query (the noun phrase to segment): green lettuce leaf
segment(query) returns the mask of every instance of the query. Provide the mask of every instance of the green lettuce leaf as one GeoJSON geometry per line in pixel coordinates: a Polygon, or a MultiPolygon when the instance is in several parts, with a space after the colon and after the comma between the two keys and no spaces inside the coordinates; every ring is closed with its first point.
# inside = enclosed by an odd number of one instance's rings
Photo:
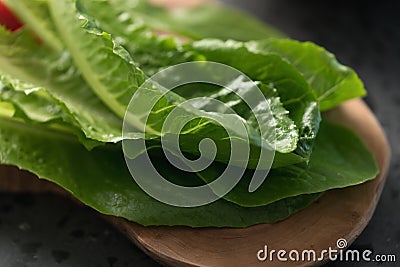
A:
{"type": "MultiPolygon", "coordinates": [[[[286,199],[267,206],[254,208],[244,208],[221,199],[211,204],[196,208],[180,208],[167,205],[152,198],[142,191],[134,181],[127,170],[121,150],[113,144],[87,151],[72,135],[37,125],[31,125],[14,121],[6,118],[0,118],[0,159],[2,164],[11,164],[30,171],[42,178],[48,179],[63,187],[79,200],[102,213],[122,217],[146,225],[185,225],[195,227],[205,227],[209,226],[220,227],[224,226],[235,227],[243,227],[260,223],[270,223],[284,219],[295,212],[309,205],[318,198],[319,194],[302,196],[286,199]]],[[[174,173],[169,174],[174,178],[174,173]]]]}
{"type": "MultiPolygon", "coordinates": [[[[196,51],[186,51],[173,37],[159,37],[136,25],[138,25],[133,18],[128,16],[116,15],[115,6],[106,1],[89,1],[90,3],[84,2],[85,11],[91,13],[90,16],[96,18],[96,23],[107,30],[123,37],[122,43],[128,50],[133,57],[136,64],[148,75],[152,75],[166,67],[184,62],[204,59],[206,58],[196,51]],[[104,8],[93,8],[97,5],[101,5],[104,8]],[[118,18],[123,17],[123,22],[119,19],[114,19],[114,16],[118,18]],[[105,9],[106,5],[109,8],[105,9]],[[113,14],[112,19],[110,14],[113,14]]],[[[275,120],[282,122],[277,124],[277,137],[282,139],[277,141],[277,150],[284,153],[289,152],[295,149],[297,141],[297,134],[293,131],[295,126],[291,120],[287,116],[287,112],[281,105],[279,97],[266,95],[269,100],[275,120]]],[[[185,86],[185,90],[179,90],[178,94],[188,99],[195,97],[195,92],[201,93],[201,96],[208,97],[216,94],[215,90],[206,94],[200,88],[205,86],[197,85],[193,85],[185,86]]],[[[299,162],[305,159],[294,154],[285,155],[278,153],[274,162],[274,167],[283,166],[299,162]]],[[[239,115],[247,120],[248,116],[239,112],[239,115]]],[[[264,85],[262,87],[269,87],[264,85]]]]}
{"type": "MultiPolygon", "coordinates": [[[[281,37],[277,32],[237,11],[217,5],[207,5],[193,9],[167,10],[140,0],[82,0],[39,0],[33,3],[27,0],[5,1],[28,26],[18,32],[10,33],[0,26],[0,71],[8,76],[1,76],[0,91],[0,163],[15,165],[60,185],[84,203],[103,213],[121,217],[146,225],[186,225],[195,227],[218,226],[244,227],[255,224],[276,222],[309,205],[327,190],[360,184],[374,178],[378,170],[372,155],[355,134],[345,128],[321,121],[320,110],[327,110],[350,98],[362,96],[365,92],[361,82],[352,70],[339,64],[332,55],[314,44],[281,39],[242,42],[225,39],[256,40],[272,37],[281,37]],[[237,186],[222,199],[205,206],[194,208],[178,208],[164,204],[150,197],[134,182],[126,166],[121,145],[116,143],[125,138],[134,141],[146,139],[150,156],[156,166],[168,179],[176,184],[191,186],[210,182],[222,173],[230,155],[230,139],[250,146],[250,157],[246,162],[248,169],[237,186]],[[247,106],[232,92],[221,87],[202,84],[185,85],[161,97],[145,122],[142,111],[147,109],[146,102],[163,94],[166,90],[161,83],[140,87],[148,77],[173,64],[206,60],[224,63],[241,71],[254,80],[269,103],[273,115],[263,114],[260,126],[247,106]],[[182,173],[169,164],[159,148],[162,126],[174,107],[181,112],[171,123],[176,125],[188,118],[181,132],[168,131],[163,137],[179,137],[179,147],[189,159],[201,156],[198,145],[205,138],[213,139],[217,148],[216,162],[200,173],[182,173]],[[276,146],[277,151],[272,170],[266,180],[252,193],[252,178],[260,151],[265,148],[265,144],[276,146]],[[138,93],[139,100],[134,107],[135,112],[128,111],[128,124],[133,128],[127,137],[122,134],[122,119],[133,93],[138,93]],[[226,108],[216,108],[210,101],[199,98],[189,106],[177,107],[193,97],[208,97],[225,103],[239,115],[229,114],[226,108]],[[250,138],[248,142],[236,129],[241,122],[250,138]],[[261,137],[262,130],[272,128],[273,123],[277,123],[275,140],[268,131],[261,137]],[[218,124],[221,120],[235,132],[231,136],[218,124]],[[221,38],[194,41],[206,37],[221,38]]],[[[241,77],[234,77],[226,83],[230,89],[252,94],[253,86],[241,77]]],[[[143,150],[128,151],[128,156],[143,157],[143,150]]],[[[258,103],[257,109],[265,113],[262,103],[258,103]]],[[[173,80],[185,79],[175,74],[173,80]]]]}
{"type": "Polygon", "coordinates": [[[215,3],[210,4],[206,3],[193,8],[184,8],[169,10],[159,6],[156,6],[144,0],[116,0],[112,1],[102,0],[84,0],[82,2],[89,14],[108,25],[116,28],[115,30],[105,29],[110,32],[119,31],[121,23],[126,30],[129,26],[129,30],[123,32],[127,33],[142,27],[147,27],[159,33],[170,33],[194,39],[208,38],[233,39],[245,41],[252,40],[256,40],[273,37],[284,37],[283,33],[237,9],[215,3]],[[131,23],[133,18],[134,23],[131,23]]]}
{"type": "MultiPolygon", "coordinates": [[[[80,1],[81,5],[81,12],[85,14],[91,21],[94,21],[97,27],[113,35],[114,39],[118,39],[118,42],[129,51],[135,62],[145,74],[149,77],[166,67],[189,61],[200,60],[204,59],[202,56],[195,52],[184,51],[178,39],[171,36],[164,36],[152,31],[150,27],[146,24],[137,16],[131,16],[127,13],[130,9],[135,8],[136,4],[141,5],[136,1],[117,1],[119,2],[105,0],[89,1],[80,1]]],[[[144,5],[150,5],[146,2],[143,2],[144,5]]]]}
{"type": "Polygon", "coordinates": [[[68,52],[64,52],[60,54],[50,51],[45,47],[38,45],[29,32],[24,29],[16,33],[12,34],[0,26],[0,71],[26,83],[32,84],[38,87],[43,87],[53,98],[57,100],[63,111],[67,113],[70,119],[77,123],[84,133],[88,138],[104,142],[119,142],[122,138],[122,120],[111,112],[92,91],[81,75],[79,70],[74,66],[72,61],[68,52]]]}
{"type": "MultiPolygon", "coordinates": [[[[222,162],[229,162],[238,166],[242,166],[246,160],[249,168],[255,168],[259,160],[259,150],[264,149],[268,150],[276,144],[275,133],[267,130],[263,133],[258,131],[242,118],[235,114],[226,113],[225,110],[199,109],[197,105],[202,102],[202,99],[196,99],[188,105],[178,106],[186,100],[173,92],[169,92],[164,95],[165,91],[156,84],[149,83],[139,88],[135,96],[136,102],[128,108],[125,124],[129,125],[126,131],[128,134],[125,138],[130,140],[130,134],[135,135],[132,139],[146,132],[146,139],[158,138],[162,136],[167,140],[172,140],[179,136],[179,149],[193,155],[201,155],[197,145],[202,139],[209,138],[215,142],[216,148],[216,155],[215,160],[222,162]],[[237,161],[231,162],[230,160],[232,143],[242,146],[248,147],[250,144],[250,153],[249,158],[244,159],[245,155],[235,155],[237,161]],[[149,114],[148,118],[142,115],[148,112],[149,99],[160,99],[149,114]],[[167,130],[161,131],[165,125],[166,119],[173,111],[177,119],[170,120],[169,126],[167,130]]],[[[233,90],[245,89],[250,90],[254,89],[253,83],[241,80],[241,76],[237,79],[233,79],[230,86],[233,90]]],[[[275,122],[269,113],[265,113],[260,109],[260,115],[263,119],[261,123],[267,129],[273,129],[275,122]]],[[[133,158],[137,156],[137,150],[134,151],[130,150],[129,156],[133,158]]],[[[203,69],[200,62],[197,69],[198,73],[203,70],[207,73],[207,68],[203,69]]],[[[185,72],[182,76],[176,75],[174,82],[185,76],[185,72]]],[[[191,88],[196,89],[196,85],[191,85],[191,88]]],[[[293,138],[292,136],[283,137],[287,139],[293,138]]],[[[296,134],[295,129],[289,129],[296,134]]],[[[168,83],[168,79],[161,84],[168,83]]],[[[294,142],[293,150],[296,147],[294,142]]],[[[162,75],[168,77],[168,75],[162,75]]]]}
{"type": "MultiPolygon", "coordinates": [[[[121,117],[123,116],[131,96],[136,92],[145,79],[145,74],[141,71],[133,58],[108,34],[98,29],[89,19],[85,19],[84,15],[74,8],[74,1],[50,1],[50,9],[62,37],[73,58],[75,63],[98,97],[116,114],[121,117]],[[76,37],[82,42],[75,42],[76,37]],[[81,18],[84,22],[78,20],[77,17],[81,18]]],[[[195,120],[184,129],[186,134],[180,136],[182,151],[198,154],[197,148],[192,147],[194,142],[207,136],[216,140],[223,149],[218,150],[217,161],[227,162],[229,158],[229,144],[227,136],[221,127],[212,122],[207,122],[203,119],[195,120]]],[[[132,114],[133,127],[139,129],[134,138],[150,138],[154,139],[161,136],[162,123],[172,108],[186,100],[170,93],[167,97],[163,97],[153,114],[146,122],[136,114],[132,114]],[[142,127],[148,130],[150,135],[143,136],[142,127]]],[[[290,133],[296,131],[291,127],[287,127],[289,134],[280,136],[287,139],[291,139],[295,141],[285,141],[290,147],[277,146],[277,150],[283,153],[293,151],[296,147],[296,136],[290,133]]],[[[144,97],[151,99],[164,93],[163,88],[142,88],[144,97]]],[[[232,125],[231,129],[235,128],[235,118],[230,115],[224,115],[218,114],[217,117],[221,119],[225,117],[225,121],[232,125]]],[[[193,115],[199,116],[197,109],[192,109],[184,112],[186,117],[193,115]]],[[[258,161],[258,153],[252,153],[253,157],[249,162],[249,166],[254,167],[253,158],[258,161]]],[[[249,141],[259,147],[260,142],[257,137],[249,141]]],[[[265,120],[264,128],[269,130],[271,121],[265,120]]],[[[273,140],[264,136],[268,144],[272,144],[273,140]]],[[[146,104],[146,99],[140,104],[146,104]]],[[[255,135],[250,133],[250,137],[255,135]]],[[[247,127],[252,132],[251,128],[247,127]]]]}
{"type": "MultiPolygon", "coordinates": [[[[16,71],[10,73],[20,78],[36,84],[42,84],[50,93],[70,110],[75,109],[79,106],[79,112],[71,112],[73,117],[78,121],[87,137],[93,139],[100,141],[120,141],[119,134],[116,125],[118,121],[111,117],[112,114],[107,110],[101,111],[104,113],[108,112],[107,116],[111,118],[108,124],[98,123],[90,125],[90,123],[82,125],[82,119],[86,119],[85,112],[88,114],[97,114],[92,105],[84,104],[82,98],[78,96],[84,93],[91,96],[91,101],[95,103],[98,109],[103,108],[96,97],[92,94],[91,90],[101,83],[97,93],[104,102],[110,101],[110,99],[114,99],[113,104],[108,103],[110,108],[114,107],[114,112],[119,112],[119,116],[123,115],[121,112],[126,109],[127,102],[130,100],[130,95],[145,76],[136,68],[132,68],[133,61],[125,51],[115,43],[109,35],[103,33],[99,35],[100,31],[95,28],[88,25],[89,30],[81,28],[81,21],[77,19],[79,13],[70,9],[74,16],[70,14],[73,18],[66,16],[77,23],[75,30],[81,32],[81,40],[90,40],[84,44],[88,43],[102,50],[94,56],[89,58],[85,61],[80,56],[84,48],[80,49],[74,48],[73,51],[80,51],[75,57],[84,62],[83,69],[81,65],[80,71],[85,72],[84,70],[87,66],[86,80],[92,79],[91,88],[83,81],[79,74],[71,70],[75,67],[69,58],[64,59],[66,63],[62,62],[68,69],[68,73],[75,74],[71,78],[71,82],[68,81],[68,86],[76,85],[76,99],[72,99],[75,95],[71,91],[67,91],[65,85],[56,84],[57,80],[61,76],[64,82],[67,78],[58,73],[62,71],[56,64],[61,64],[57,56],[52,54],[45,56],[46,52],[41,50],[31,51],[38,46],[31,41],[29,46],[29,38],[23,33],[18,34],[25,39],[25,42],[13,42],[17,52],[11,56],[7,55],[4,57],[9,65],[16,64],[16,71]],[[43,64],[25,66],[21,60],[29,51],[35,54],[29,58],[33,59],[38,56],[38,62],[33,62],[43,64]],[[99,70],[103,65],[98,63],[96,58],[99,58],[108,64],[114,63],[118,66],[126,66],[127,68],[112,68],[117,72],[112,75],[107,74],[109,65],[104,65],[104,69],[99,70]],[[51,77],[46,76],[39,80],[40,75],[33,75],[29,73],[37,70],[40,66],[42,70],[51,67],[53,68],[48,72],[41,73],[47,75],[51,73],[51,77]],[[120,92],[122,87],[124,91],[117,96],[113,96],[113,92],[120,92]],[[97,38],[106,39],[107,43],[98,42],[97,38]],[[106,71],[102,75],[98,75],[97,72],[102,73],[101,71],[106,71]],[[102,127],[101,132],[94,127],[102,127]],[[89,132],[94,131],[97,136],[89,132]],[[101,134],[103,132],[109,133],[107,135],[101,134]],[[115,79],[120,75],[121,79],[115,79]],[[109,130],[105,127],[113,127],[109,130]],[[52,71],[56,68],[57,72],[52,71]],[[42,83],[45,81],[51,83],[42,83]],[[42,65],[46,62],[46,66],[42,65]],[[110,80],[110,84],[106,83],[110,80]],[[128,83],[133,82],[133,85],[128,83]],[[116,98],[121,96],[121,99],[116,98]],[[137,80],[138,75],[140,76],[137,80]]],[[[192,124],[197,127],[191,130],[189,136],[194,136],[197,138],[192,138],[191,142],[187,142],[182,138],[182,145],[186,152],[198,152],[193,147],[193,140],[200,140],[204,134],[215,133],[221,142],[225,139],[226,135],[221,134],[221,130],[214,132],[215,126],[211,127],[213,124],[198,131],[198,127],[196,122],[192,124]]],[[[219,155],[221,156],[216,159],[226,162],[229,155],[222,152],[229,152],[229,149],[221,149],[219,155]]],[[[165,114],[159,113],[153,121],[161,121],[165,114]]],[[[58,2],[54,4],[58,11],[62,12],[66,9],[57,6],[58,2]]],[[[167,106],[172,106],[167,100],[165,104],[159,107],[163,109],[167,106]]],[[[259,142],[255,139],[255,146],[259,146],[259,142]]],[[[292,142],[292,151],[296,145],[292,142]]],[[[249,165],[254,166],[252,159],[249,165]]],[[[258,159],[257,153],[253,158],[258,159]]],[[[11,35],[10,39],[17,38],[11,35]]],[[[286,138],[291,138],[289,134],[286,138]]],[[[152,138],[158,137],[154,135],[152,138]]],[[[225,147],[229,147],[226,143],[225,147]]],[[[65,37],[68,34],[64,33],[65,37]]],[[[100,119],[104,117],[105,113],[100,119]]]]}
{"type": "Polygon", "coordinates": [[[208,60],[219,62],[236,68],[244,73],[254,80],[273,87],[276,89],[284,107],[289,111],[289,115],[293,120],[299,130],[299,141],[297,145],[296,153],[307,159],[311,156],[313,143],[317,135],[320,119],[319,107],[316,99],[311,89],[306,81],[300,73],[291,65],[276,55],[255,53],[249,50],[244,43],[231,40],[225,42],[214,39],[205,39],[187,45],[187,49],[191,49],[200,53],[208,60]]]}
{"type": "Polygon", "coordinates": [[[54,25],[51,20],[45,18],[50,18],[50,14],[48,9],[47,0],[37,0],[33,1],[29,0],[5,0],[6,5],[17,15],[32,32],[32,33],[38,37],[37,41],[46,45],[55,51],[60,52],[63,50],[63,45],[58,36],[57,35],[54,25]]]}
{"type": "Polygon", "coordinates": [[[15,109],[13,105],[11,103],[7,102],[0,101],[0,116],[7,117],[13,117],[15,113],[15,109]]]}
{"type": "Polygon", "coordinates": [[[66,115],[56,103],[52,100],[50,95],[42,88],[36,88],[31,85],[25,84],[18,82],[18,87],[26,89],[23,91],[19,91],[15,90],[13,84],[4,76],[0,75],[0,100],[13,104],[16,109],[20,114],[19,116],[34,122],[43,123],[50,122],[56,120],[63,120],[63,117],[67,117],[66,115]]]}
{"type": "MultiPolygon", "coordinates": [[[[274,120],[274,125],[271,125],[271,121],[268,121],[268,116],[261,117],[261,121],[257,121],[252,112],[255,110],[265,109],[262,102],[258,103],[251,111],[235,92],[240,91],[246,91],[245,83],[235,85],[234,83],[227,86],[231,91],[214,85],[205,84],[187,85],[177,89],[176,93],[189,99],[195,97],[206,97],[223,102],[243,118],[251,126],[258,132],[260,132],[260,127],[268,128],[274,128],[273,143],[276,149],[275,157],[272,168],[276,168],[286,166],[305,161],[303,157],[299,156],[294,153],[289,153],[297,149],[298,139],[298,135],[297,128],[293,121],[288,116],[288,111],[283,107],[279,97],[275,89],[259,83],[258,87],[267,100],[274,120]]],[[[209,103],[208,101],[199,102],[195,106],[201,109],[206,108],[209,103]]],[[[252,94],[252,88],[247,89],[248,94],[252,94]]]]}
{"type": "Polygon", "coordinates": [[[362,83],[355,72],[350,68],[339,63],[333,55],[321,47],[309,42],[302,43],[297,41],[284,39],[280,40],[274,40],[269,40],[248,42],[247,47],[253,52],[266,54],[275,53],[281,56],[287,60],[300,71],[310,84],[314,91],[319,101],[321,110],[324,111],[332,108],[349,99],[365,96],[366,92],[362,83]]]}
{"type": "Polygon", "coordinates": [[[113,112],[121,118],[125,115],[126,108],[132,96],[135,91],[145,79],[144,75],[131,58],[128,52],[114,42],[110,35],[97,29],[77,11],[75,0],[60,1],[56,0],[49,0],[50,11],[61,38],[71,55],[75,64],[95,93],[113,112]]]}
{"type": "MultiPolygon", "coordinates": [[[[242,206],[251,207],[269,204],[284,198],[305,194],[321,192],[336,188],[341,188],[360,184],[375,178],[378,173],[378,169],[375,160],[369,151],[358,137],[348,129],[323,121],[318,136],[316,140],[315,147],[308,164],[303,163],[271,170],[267,178],[264,182],[255,192],[251,193],[248,190],[252,174],[251,170],[244,176],[236,187],[224,197],[226,199],[242,206]]],[[[217,165],[200,173],[199,176],[208,183],[212,181],[214,177],[218,177],[226,166],[220,165],[218,170],[217,165]]]]}
{"type": "Polygon", "coordinates": [[[9,112],[2,115],[12,117],[30,123],[35,123],[45,124],[50,127],[60,129],[67,132],[74,133],[85,147],[90,150],[95,147],[104,144],[96,140],[86,138],[79,127],[62,109],[55,99],[50,96],[45,89],[36,87],[30,84],[27,84],[15,79],[0,75],[0,99],[3,103],[8,104],[12,107],[13,113],[9,112]]]}

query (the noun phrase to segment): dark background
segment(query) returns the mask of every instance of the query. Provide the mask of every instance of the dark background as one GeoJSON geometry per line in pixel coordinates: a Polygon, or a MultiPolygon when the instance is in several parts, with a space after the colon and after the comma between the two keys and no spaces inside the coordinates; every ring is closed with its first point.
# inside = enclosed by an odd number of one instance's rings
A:
{"type": "MultiPolygon", "coordinates": [[[[330,263],[329,266],[400,266],[400,139],[400,5],[398,1],[302,0],[225,0],[224,2],[234,4],[247,10],[286,33],[294,39],[313,41],[333,52],[341,62],[354,68],[364,81],[369,94],[366,100],[377,116],[386,131],[392,147],[392,163],[383,194],[373,218],[365,230],[352,246],[357,249],[370,249],[379,254],[397,254],[397,265],[393,263],[375,264],[357,263],[330,263]]],[[[49,194],[39,195],[0,193],[0,266],[8,267],[39,266],[159,266],[104,221],[91,209],[74,204],[60,197],[49,194]]]]}

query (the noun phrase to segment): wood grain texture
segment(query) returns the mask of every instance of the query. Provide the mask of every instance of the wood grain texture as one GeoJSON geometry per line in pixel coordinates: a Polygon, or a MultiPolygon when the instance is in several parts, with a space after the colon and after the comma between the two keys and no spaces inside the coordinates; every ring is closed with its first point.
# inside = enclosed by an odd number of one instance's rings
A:
{"type": "MultiPolygon", "coordinates": [[[[160,262],[172,266],[310,266],[320,264],[313,262],[280,262],[276,260],[272,262],[259,262],[256,253],[266,245],[271,249],[299,250],[310,249],[320,251],[329,247],[336,248],[336,241],[340,238],[344,238],[350,244],[358,237],[369,221],[374,211],[383,187],[390,160],[390,149],[384,133],[376,119],[367,106],[359,98],[347,102],[326,114],[327,118],[354,130],[373,153],[379,165],[380,173],[374,180],[364,184],[343,189],[333,190],[327,193],[319,200],[306,209],[281,222],[270,224],[263,224],[241,229],[219,228],[203,228],[195,229],[187,227],[145,227],[128,221],[124,219],[102,215],[107,219],[148,254],[160,262]]],[[[59,194],[68,195],[65,191],[51,183],[39,180],[29,173],[20,171],[13,167],[1,166],[0,171],[0,189],[15,191],[53,191],[59,194]]]]}

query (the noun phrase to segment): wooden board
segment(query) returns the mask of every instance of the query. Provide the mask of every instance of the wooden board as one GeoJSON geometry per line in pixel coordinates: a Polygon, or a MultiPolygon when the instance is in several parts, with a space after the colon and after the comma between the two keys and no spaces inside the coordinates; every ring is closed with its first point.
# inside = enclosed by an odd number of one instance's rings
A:
{"type": "MultiPolygon", "coordinates": [[[[195,229],[187,227],[146,227],[115,217],[102,215],[124,233],[150,256],[162,263],[174,266],[314,266],[316,262],[280,262],[276,260],[272,262],[259,262],[256,253],[266,245],[271,249],[299,250],[310,249],[320,251],[329,247],[336,248],[336,241],[340,238],[346,239],[349,244],[357,238],[370,220],[380,196],[384,183],[390,160],[390,149],[384,133],[376,119],[367,106],[361,100],[357,99],[345,103],[327,114],[328,119],[353,129],[358,134],[373,153],[378,163],[380,170],[378,177],[374,180],[361,185],[343,189],[333,190],[327,193],[318,201],[306,209],[281,222],[273,224],[263,224],[241,229],[217,228],[209,228],[195,229]]],[[[27,172],[19,171],[15,168],[1,166],[0,171],[0,189],[12,191],[28,191],[32,192],[53,191],[59,194],[68,195],[65,191],[51,183],[39,180],[27,172]]]]}

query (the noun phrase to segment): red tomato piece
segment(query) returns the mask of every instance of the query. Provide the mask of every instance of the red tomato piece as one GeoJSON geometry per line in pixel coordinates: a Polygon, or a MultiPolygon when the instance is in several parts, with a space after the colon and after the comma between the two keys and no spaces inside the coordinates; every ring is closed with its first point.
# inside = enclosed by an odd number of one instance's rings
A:
{"type": "Polygon", "coordinates": [[[11,31],[16,31],[22,27],[23,25],[21,22],[5,4],[0,0],[0,25],[4,25],[6,29],[7,29],[11,31]]]}

